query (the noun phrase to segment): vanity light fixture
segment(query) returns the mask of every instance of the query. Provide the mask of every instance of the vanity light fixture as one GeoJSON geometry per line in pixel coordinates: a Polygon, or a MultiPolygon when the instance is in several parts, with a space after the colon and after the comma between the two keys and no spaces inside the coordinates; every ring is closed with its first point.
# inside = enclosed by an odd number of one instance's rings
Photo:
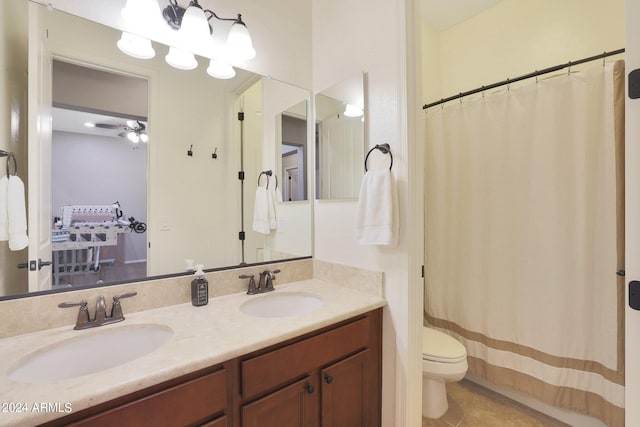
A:
{"type": "Polygon", "coordinates": [[[242,21],[241,14],[237,14],[237,18],[222,18],[211,10],[202,8],[197,0],[191,0],[188,7],[184,9],[177,4],[177,0],[169,0],[169,4],[162,12],[164,18],[171,28],[178,30],[176,42],[172,47],[178,47],[187,51],[194,50],[202,52],[209,52],[213,55],[213,44],[212,31],[209,21],[213,18],[222,21],[233,21],[232,26],[227,37],[226,50],[226,57],[233,61],[245,61],[254,58],[256,54],[246,24],[242,21]]]}
{"type": "MultiPolygon", "coordinates": [[[[158,0],[127,0],[126,4],[121,13],[124,20],[134,28],[139,29],[142,34],[152,31],[157,17],[161,15],[169,26],[177,31],[164,60],[171,66],[183,70],[194,70],[198,65],[194,52],[204,55],[211,58],[207,72],[212,77],[223,79],[228,79],[234,77],[236,73],[232,66],[220,60],[219,56],[233,62],[251,60],[256,54],[246,24],[242,21],[241,14],[234,18],[221,18],[214,12],[208,9],[203,9],[197,0],[191,0],[186,8],[179,7],[178,0],[169,0],[169,5],[160,12],[158,0]],[[212,32],[209,22],[212,18],[222,21],[232,21],[231,28],[227,36],[225,51],[221,54],[216,54],[212,32]]],[[[154,57],[155,53],[150,40],[129,32],[123,32],[122,36],[117,45],[120,50],[131,56],[142,59],[148,59],[154,57]]]]}
{"type": "Polygon", "coordinates": [[[348,117],[359,117],[363,115],[363,110],[359,107],[355,105],[347,103],[343,114],[348,117]]]}

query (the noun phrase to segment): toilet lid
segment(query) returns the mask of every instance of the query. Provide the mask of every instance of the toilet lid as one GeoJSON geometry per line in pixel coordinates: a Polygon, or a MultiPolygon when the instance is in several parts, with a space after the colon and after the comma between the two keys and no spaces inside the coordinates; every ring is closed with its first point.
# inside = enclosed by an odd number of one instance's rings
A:
{"type": "Polygon", "coordinates": [[[440,331],[427,327],[423,327],[423,359],[446,363],[452,363],[461,361],[465,359],[467,355],[465,347],[458,341],[454,338],[440,331]]]}

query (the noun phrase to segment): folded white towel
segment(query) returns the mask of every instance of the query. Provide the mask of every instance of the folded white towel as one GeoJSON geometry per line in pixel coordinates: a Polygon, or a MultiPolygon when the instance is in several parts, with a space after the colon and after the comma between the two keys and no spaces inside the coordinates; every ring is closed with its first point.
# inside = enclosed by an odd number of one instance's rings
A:
{"type": "Polygon", "coordinates": [[[359,244],[366,245],[375,245],[396,246],[398,239],[399,232],[398,209],[398,201],[393,176],[389,169],[377,171],[369,171],[364,175],[359,195],[357,213],[356,238],[359,244]]]}
{"type": "Polygon", "coordinates": [[[9,248],[14,251],[21,250],[28,246],[29,242],[27,234],[27,223],[24,182],[17,176],[10,176],[8,180],[7,203],[9,226],[9,248]]]}
{"type": "Polygon", "coordinates": [[[266,234],[270,234],[269,207],[269,203],[268,199],[270,198],[265,187],[257,186],[254,203],[254,207],[253,230],[259,233],[266,234]]]}
{"type": "Polygon", "coordinates": [[[9,230],[8,207],[8,179],[4,174],[0,179],[0,241],[9,241],[9,230]]]}
{"type": "Polygon", "coordinates": [[[272,187],[268,189],[268,203],[269,223],[269,227],[273,230],[277,229],[277,212],[276,208],[277,204],[277,195],[275,189],[272,187]]]}

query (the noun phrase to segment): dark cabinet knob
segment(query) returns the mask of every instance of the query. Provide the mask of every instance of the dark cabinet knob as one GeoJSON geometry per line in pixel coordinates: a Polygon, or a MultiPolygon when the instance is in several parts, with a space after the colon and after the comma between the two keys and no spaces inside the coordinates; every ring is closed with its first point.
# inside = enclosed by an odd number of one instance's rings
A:
{"type": "Polygon", "coordinates": [[[315,388],[312,384],[308,384],[306,388],[307,392],[307,393],[311,394],[314,393],[315,389],[315,388]]]}
{"type": "Polygon", "coordinates": [[[331,384],[333,380],[333,377],[330,375],[326,375],[325,377],[325,381],[327,384],[331,384]]]}

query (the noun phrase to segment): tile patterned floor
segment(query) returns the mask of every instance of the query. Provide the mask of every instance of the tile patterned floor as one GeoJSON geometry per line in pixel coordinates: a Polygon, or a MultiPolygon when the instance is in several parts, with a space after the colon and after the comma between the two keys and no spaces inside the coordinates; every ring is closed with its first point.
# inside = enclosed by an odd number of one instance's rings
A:
{"type": "Polygon", "coordinates": [[[464,380],[460,382],[447,384],[447,393],[449,404],[449,408],[445,415],[436,420],[423,418],[422,427],[552,427],[567,427],[568,425],[529,408],[490,390],[469,381],[464,380]]]}

